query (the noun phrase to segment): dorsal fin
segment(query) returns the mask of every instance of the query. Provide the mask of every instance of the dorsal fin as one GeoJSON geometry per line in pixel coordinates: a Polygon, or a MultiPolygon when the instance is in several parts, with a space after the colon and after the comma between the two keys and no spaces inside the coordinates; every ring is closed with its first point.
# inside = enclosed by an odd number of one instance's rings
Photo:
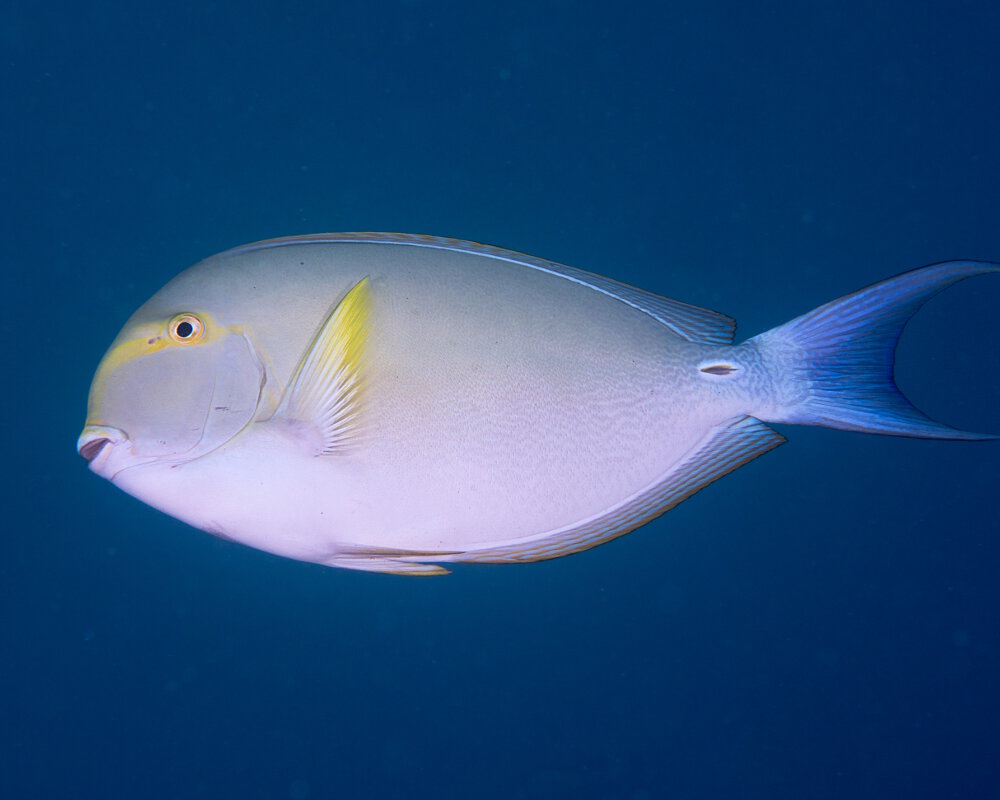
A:
{"type": "Polygon", "coordinates": [[[348,292],[329,316],[304,354],[285,392],[273,418],[277,420],[291,421],[304,425],[309,438],[315,435],[315,451],[317,455],[332,454],[351,443],[360,431],[365,349],[371,305],[370,281],[366,276],[348,292]]]}
{"type": "Polygon", "coordinates": [[[605,277],[543,259],[501,248],[469,241],[415,234],[356,232],[352,233],[330,233],[272,239],[234,248],[223,255],[232,255],[285,246],[314,244],[355,243],[392,244],[449,250],[485,256],[518,264],[565,278],[615,298],[655,318],[678,335],[691,342],[719,345],[726,345],[732,342],[736,326],[735,320],[725,314],[660,296],[605,277]]]}
{"type": "Polygon", "coordinates": [[[598,290],[617,298],[657,319],[681,337],[695,343],[726,345],[732,343],[736,327],[736,321],[725,314],[661,296],[608,278],[571,267],[553,264],[553,271],[591,286],[598,290]]]}

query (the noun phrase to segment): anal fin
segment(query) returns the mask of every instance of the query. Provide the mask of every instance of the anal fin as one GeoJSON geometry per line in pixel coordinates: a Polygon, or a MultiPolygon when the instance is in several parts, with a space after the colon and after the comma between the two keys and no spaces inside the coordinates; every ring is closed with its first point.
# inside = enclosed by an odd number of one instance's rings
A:
{"type": "Polygon", "coordinates": [[[628,533],[667,511],[714,481],[784,442],[785,438],[753,417],[742,417],[727,425],[714,428],[658,481],[637,493],[619,505],[599,515],[564,528],[517,542],[470,552],[455,560],[485,563],[529,562],[559,557],[586,550],[628,533]]]}

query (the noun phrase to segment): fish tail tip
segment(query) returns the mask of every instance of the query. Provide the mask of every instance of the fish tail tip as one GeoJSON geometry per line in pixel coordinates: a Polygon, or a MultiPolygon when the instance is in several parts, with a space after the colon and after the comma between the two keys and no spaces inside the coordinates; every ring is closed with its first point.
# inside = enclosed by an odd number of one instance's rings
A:
{"type": "Polygon", "coordinates": [[[997,434],[966,432],[934,421],[910,403],[894,383],[895,346],[906,322],[926,301],[955,282],[974,276],[1000,272],[1000,264],[980,261],[954,261],[939,263],[904,273],[823,305],[817,309],[750,340],[781,373],[775,373],[791,400],[777,403],[778,416],[765,421],[823,426],[865,432],[943,440],[990,441],[1000,438],[997,434]]]}

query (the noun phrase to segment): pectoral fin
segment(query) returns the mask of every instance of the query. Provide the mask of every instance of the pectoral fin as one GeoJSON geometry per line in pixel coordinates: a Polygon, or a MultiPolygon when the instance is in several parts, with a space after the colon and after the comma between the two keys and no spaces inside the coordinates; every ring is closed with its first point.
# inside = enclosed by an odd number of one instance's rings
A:
{"type": "Polygon", "coordinates": [[[300,431],[314,448],[316,455],[328,455],[339,451],[355,442],[361,430],[366,349],[371,303],[370,281],[366,276],[350,290],[331,313],[306,351],[274,415],[275,420],[296,423],[300,431]]]}

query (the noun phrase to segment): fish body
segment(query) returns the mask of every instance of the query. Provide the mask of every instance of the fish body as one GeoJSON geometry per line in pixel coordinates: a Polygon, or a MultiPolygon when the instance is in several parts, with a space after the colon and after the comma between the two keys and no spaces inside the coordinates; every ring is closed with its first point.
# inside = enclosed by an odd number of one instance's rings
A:
{"type": "Polygon", "coordinates": [[[394,234],[328,234],[251,244],[207,259],[176,277],[134,314],[106,354],[92,384],[86,427],[78,445],[93,470],[140,499],[202,530],[287,557],[348,568],[433,575],[453,561],[513,562],[555,557],[582,550],[632,530],[714,480],[784,441],[763,422],[792,422],[939,438],[987,438],[932,423],[908,404],[891,383],[892,354],[898,331],[920,303],[957,279],[999,269],[980,262],[954,262],[904,274],[738,345],[731,344],[735,323],[727,316],[644,292],[606,278],[512,252],[455,240],[394,234]]]}

